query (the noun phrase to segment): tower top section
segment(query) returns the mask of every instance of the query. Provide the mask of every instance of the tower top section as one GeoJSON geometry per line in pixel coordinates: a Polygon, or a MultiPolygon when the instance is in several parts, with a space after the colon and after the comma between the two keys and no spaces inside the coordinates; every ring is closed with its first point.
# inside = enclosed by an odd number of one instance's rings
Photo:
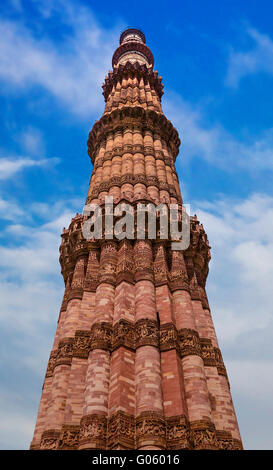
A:
{"type": "Polygon", "coordinates": [[[128,28],[120,34],[120,44],[131,41],[139,41],[145,44],[146,43],[146,39],[144,34],[141,30],[133,28],[128,28]]]}
{"type": "Polygon", "coordinates": [[[113,68],[118,67],[121,63],[121,65],[125,65],[128,61],[132,63],[138,62],[140,64],[146,64],[148,68],[153,68],[154,62],[154,58],[152,53],[146,45],[146,39],[144,34],[140,29],[129,28],[121,33],[120,38],[120,44],[114,53],[112,60],[112,64],[113,68]]]}

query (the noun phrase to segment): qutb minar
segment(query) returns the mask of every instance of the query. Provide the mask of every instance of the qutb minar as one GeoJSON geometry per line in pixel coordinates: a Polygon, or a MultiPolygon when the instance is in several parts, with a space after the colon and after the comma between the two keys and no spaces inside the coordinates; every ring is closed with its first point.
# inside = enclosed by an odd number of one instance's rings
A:
{"type": "MultiPolygon", "coordinates": [[[[75,214],[68,229],[63,230],[60,251],[60,261],[65,288],[54,341],[46,372],[34,435],[30,449],[171,449],[242,449],[242,445],[227,374],[217,340],[205,289],[210,253],[210,247],[203,227],[195,216],[190,216],[190,244],[186,250],[174,250],[168,239],[121,239],[116,238],[86,239],[83,235],[84,215],[75,214]]],[[[103,209],[106,196],[113,196],[114,206],[124,201],[135,209],[138,202],[183,206],[175,165],[180,143],[177,131],[163,113],[161,106],[163,90],[162,79],[153,68],[154,60],[143,33],[136,29],[128,29],[121,34],[119,47],[115,50],[112,61],[113,70],[109,72],[103,85],[103,93],[106,104],[101,120],[96,121],[89,135],[88,150],[93,166],[86,204],[99,204],[103,209]]]]}

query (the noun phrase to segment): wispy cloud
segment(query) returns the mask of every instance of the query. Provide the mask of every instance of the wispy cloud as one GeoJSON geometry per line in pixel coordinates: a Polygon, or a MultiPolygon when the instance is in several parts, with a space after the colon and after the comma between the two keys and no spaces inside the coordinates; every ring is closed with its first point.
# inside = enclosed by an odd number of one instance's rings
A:
{"type": "Polygon", "coordinates": [[[3,199],[5,198],[0,197],[0,219],[8,220],[12,220],[13,221],[18,219],[16,218],[23,216],[24,212],[17,203],[9,200],[3,199]]]}
{"type": "Polygon", "coordinates": [[[0,287],[1,309],[0,317],[1,329],[1,349],[0,370],[1,376],[0,403],[2,423],[11,418],[8,425],[4,426],[5,432],[0,432],[0,445],[1,449],[16,448],[28,448],[34,428],[41,387],[49,352],[54,335],[61,300],[63,293],[63,282],[60,272],[58,247],[60,243],[60,234],[64,226],[68,226],[76,208],[80,205],[80,200],[59,200],[54,204],[34,203],[22,208],[18,200],[0,200],[0,216],[7,219],[7,225],[2,233],[2,238],[5,234],[9,244],[0,247],[0,287]],[[6,212],[11,216],[6,218],[6,212]]]}
{"type": "Polygon", "coordinates": [[[248,27],[245,33],[254,41],[254,47],[247,51],[235,51],[233,48],[230,53],[228,71],[226,81],[227,85],[233,87],[237,87],[241,79],[246,76],[262,72],[273,75],[273,41],[268,35],[260,33],[258,30],[248,27]]]}
{"type": "Polygon", "coordinates": [[[43,139],[41,131],[37,129],[30,126],[25,129],[17,137],[18,142],[20,143],[23,149],[27,154],[43,156],[45,152],[45,146],[44,139],[43,139]]]}
{"type": "Polygon", "coordinates": [[[230,133],[218,122],[208,125],[206,114],[202,107],[185,101],[182,97],[174,93],[168,92],[168,98],[165,102],[164,109],[168,117],[178,129],[182,142],[182,147],[181,147],[183,158],[188,159],[196,157],[202,158],[212,165],[222,168],[228,171],[239,170],[254,171],[268,169],[273,170],[273,128],[266,130],[258,136],[254,136],[244,140],[238,140],[234,135],[230,133]]]}
{"type": "Polygon", "coordinates": [[[97,22],[90,9],[77,3],[59,1],[48,5],[44,2],[38,2],[38,6],[45,17],[54,14],[58,16],[59,25],[69,28],[69,34],[60,34],[58,40],[54,42],[48,37],[45,30],[43,37],[38,37],[34,30],[19,21],[1,20],[0,25],[0,34],[1,38],[0,51],[0,80],[5,84],[6,88],[17,89],[28,89],[34,85],[42,87],[74,113],[87,116],[98,109],[102,109],[103,99],[98,92],[106,72],[110,67],[112,54],[117,42],[118,32],[121,28],[121,24],[111,30],[105,29],[97,22]]]}
{"type": "MultiPolygon", "coordinates": [[[[269,196],[260,194],[255,194],[244,200],[223,199],[210,202],[205,201],[196,203],[198,215],[206,228],[212,249],[211,273],[209,279],[210,298],[213,303],[221,338],[225,341],[226,347],[228,343],[232,344],[243,334],[247,334],[253,330],[265,329],[272,320],[273,314],[273,307],[269,305],[272,288],[273,268],[273,243],[272,239],[273,221],[273,198],[269,196]],[[259,319],[257,324],[257,314],[259,319]]],[[[249,343],[249,349],[244,353],[247,358],[251,347],[249,343]]],[[[261,350],[254,350],[257,355],[263,351],[261,350]]],[[[232,347],[229,351],[232,355],[232,347]]]]}
{"type": "Polygon", "coordinates": [[[0,180],[6,180],[13,177],[14,175],[27,168],[34,167],[42,167],[50,165],[55,165],[59,162],[59,158],[34,159],[27,157],[15,157],[13,158],[9,157],[5,158],[0,158],[0,180]]]}
{"type": "MultiPolygon", "coordinates": [[[[23,302],[20,308],[21,314],[16,321],[16,326],[24,328],[26,318],[21,312],[33,319],[33,325],[39,321],[39,317],[31,317],[35,314],[35,308],[29,308],[31,303],[31,288],[34,302],[36,288],[40,296],[40,286],[44,284],[53,285],[57,280],[61,281],[59,262],[59,253],[60,235],[64,226],[68,226],[74,213],[73,209],[79,207],[80,201],[76,199],[70,200],[60,200],[53,204],[33,204],[23,207],[17,202],[0,200],[0,209],[12,209],[15,216],[5,228],[5,234],[9,240],[8,245],[0,246],[0,277],[2,281],[1,296],[3,302],[7,301],[9,306],[15,306],[13,311],[15,316],[21,300],[21,296],[10,296],[9,292],[14,288],[18,293],[18,287],[22,295],[25,287],[25,295],[29,293],[28,308],[23,302]],[[6,287],[7,291],[7,296],[3,295],[6,287]],[[36,218],[38,213],[40,223],[36,218]]],[[[0,316],[2,323],[10,322],[13,315],[12,311],[7,312],[4,307],[0,316]]],[[[52,291],[57,287],[58,282],[52,291]]]]}

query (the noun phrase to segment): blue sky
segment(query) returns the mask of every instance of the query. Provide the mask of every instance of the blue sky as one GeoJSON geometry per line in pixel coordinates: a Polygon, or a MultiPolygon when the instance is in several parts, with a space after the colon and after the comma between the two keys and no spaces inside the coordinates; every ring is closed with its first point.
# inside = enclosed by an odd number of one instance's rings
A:
{"type": "Polygon", "coordinates": [[[122,30],[128,26],[141,28],[155,57],[155,66],[164,82],[163,110],[178,130],[182,141],[177,167],[185,203],[189,203],[204,224],[212,247],[212,258],[207,288],[216,329],[230,378],[232,392],[245,449],[273,448],[272,418],[273,368],[272,354],[273,206],[272,172],[273,168],[273,113],[272,98],[273,76],[273,4],[271,0],[185,0],[169,2],[108,2],[65,0],[2,0],[0,22],[0,104],[1,108],[0,147],[0,297],[1,301],[0,410],[1,422],[0,449],[28,448],[33,433],[45,370],[54,335],[63,288],[58,261],[58,249],[62,227],[67,226],[72,216],[82,210],[92,169],[87,152],[87,136],[95,120],[101,116],[104,106],[101,85],[111,65],[111,58],[122,30]]]}

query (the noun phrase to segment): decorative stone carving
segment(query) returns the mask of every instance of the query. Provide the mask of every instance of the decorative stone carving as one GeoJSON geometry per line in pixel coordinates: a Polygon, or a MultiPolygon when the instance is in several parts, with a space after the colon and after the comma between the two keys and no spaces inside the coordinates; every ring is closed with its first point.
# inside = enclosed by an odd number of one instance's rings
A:
{"type": "MultiPolygon", "coordinates": [[[[206,293],[204,287],[201,287],[200,290],[201,299],[202,305],[204,309],[210,310],[210,309],[206,293]]],[[[203,276],[206,277],[206,276],[207,275],[203,276]]]]}
{"type": "Polygon", "coordinates": [[[92,414],[85,416],[81,419],[79,437],[79,448],[90,449],[106,449],[107,427],[107,417],[103,415],[97,414],[92,414]]]}
{"type": "Polygon", "coordinates": [[[179,353],[178,335],[177,330],[172,322],[167,324],[165,324],[160,327],[160,350],[163,351],[167,351],[171,349],[176,349],[179,353]]]}
{"type": "Polygon", "coordinates": [[[145,109],[140,106],[124,106],[124,107],[112,110],[110,115],[104,114],[99,121],[96,121],[89,135],[88,144],[88,153],[93,163],[95,154],[96,156],[96,151],[105,139],[105,135],[110,132],[114,132],[118,128],[128,126],[129,124],[133,127],[137,126],[141,122],[143,128],[147,128],[160,134],[162,140],[169,142],[170,147],[174,160],[178,153],[180,142],[177,131],[172,125],[170,121],[163,115],[151,109],[145,109]]]}
{"type": "Polygon", "coordinates": [[[99,192],[108,191],[109,189],[109,181],[105,181],[101,183],[100,182],[99,188],[99,192]]]}
{"type": "Polygon", "coordinates": [[[136,174],[134,177],[135,184],[141,183],[145,185],[147,185],[146,176],[142,174],[136,174]]]}
{"type": "Polygon", "coordinates": [[[164,156],[164,161],[166,165],[171,167],[171,169],[173,165],[173,161],[171,157],[164,156]]]}
{"type": "Polygon", "coordinates": [[[134,255],[135,271],[135,281],[145,280],[149,280],[153,281],[154,277],[153,272],[153,266],[152,253],[151,242],[147,240],[137,240],[134,246],[134,251],[135,251],[134,255]]]}
{"type": "Polygon", "coordinates": [[[135,449],[135,438],[136,432],[135,417],[126,413],[122,411],[118,411],[110,417],[108,421],[107,440],[107,445],[108,449],[122,448],[125,449],[135,449]]]}
{"type": "Polygon", "coordinates": [[[216,430],[216,434],[217,442],[219,450],[234,450],[234,445],[232,437],[231,432],[227,431],[216,430]]]}
{"type": "Polygon", "coordinates": [[[147,319],[138,320],[135,324],[136,344],[136,348],[143,346],[149,345],[158,347],[159,343],[159,331],[157,322],[153,320],[147,319]]]}
{"type": "MultiPolygon", "coordinates": [[[[201,320],[211,321],[207,313],[208,305],[205,289],[210,253],[210,248],[204,229],[195,216],[190,218],[190,246],[182,252],[171,249],[171,239],[160,240],[158,223],[155,240],[149,240],[147,229],[143,240],[125,240],[106,240],[104,223],[101,240],[84,240],[81,227],[88,216],[76,214],[68,228],[63,230],[60,251],[60,262],[66,288],[62,304],[61,327],[68,332],[73,325],[74,338],[61,338],[58,349],[52,351],[49,360],[41,406],[32,447],[37,448],[37,435],[42,434],[41,449],[133,449],[141,447],[155,447],[161,449],[242,449],[234,413],[226,395],[226,407],[219,404],[214,395],[220,396],[226,386],[223,376],[227,377],[220,350],[208,338],[200,338],[196,330],[185,328],[178,331],[172,315],[172,304],[178,311],[181,297],[181,321],[189,312],[185,312],[190,295],[173,293],[178,290],[190,292],[192,300],[202,301],[203,309],[193,311],[197,327],[201,320]],[[106,313],[108,299],[115,304],[114,321],[94,323],[89,331],[79,329],[88,324],[95,297],[102,305],[101,313],[106,313]],[[168,416],[181,410],[182,401],[191,416],[210,416],[210,407],[213,417],[221,414],[221,424],[233,432],[215,431],[213,423],[204,419],[189,424],[185,416],[168,416]],[[203,374],[202,363],[194,358],[182,359],[189,355],[202,357],[205,367],[213,366],[218,373],[217,393],[206,390],[205,380],[210,381],[210,374],[203,374]],[[61,416],[80,417],[79,403],[84,403],[82,410],[97,411],[82,418],[80,426],[60,422],[61,416]],[[138,296],[143,295],[142,320],[132,322],[122,317],[134,319],[134,293],[138,296]],[[155,305],[160,312],[161,323],[145,317],[151,304],[147,296],[153,295],[155,291],[155,305]],[[190,383],[196,367],[200,374],[201,381],[208,406],[200,395],[200,389],[190,383]],[[68,370],[72,360],[75,384],[66,387],[68,370]],[[163,405],[166,416],[150,411],[140,410],[159,409],[163,405]],[[136,348],[149,346],[146,357],[143,350],[134,355],[136,348]],[[136,402],[136,418],[124,410],[133,410],[136,402]],[[53,381],[54,368],[59,365],[67,365],[59,368],[53,381]],[[49,421],[53,429],[42,432],[49,421]],[[97,371],[96,364],[100,370],[98,378],[91,374],[97,371]],[[60,387],[61,395],[49,387],[60,387]],[[48,415],[53,406],[57,413],[48,415]],[[109,412],[105,411],[109,395],[109,412]],[[136,386],[134,386],[134,375],[137,371],[136,386]],[[109,284],[103,290],[101,283],[109,284]],[[68,414],[63,412],[65,402],[68,414]],[[156,373],[150,377],[153,367],[156,373]],[[125,347],[128,351],[117,351],[125,347]]],[[[114,69],[106,78],[103,91],[106,100],[105,113],[94,125],[88,137],[88,153],[94,165],[86,203],[97,202],[105,215],[105,196],[110,192],[114,199],[114,208],[121,202],[129,202],[136,216],[137,204],[177,203],[179,208],[178,223],[182,221],[182,199],[174,163],[180,146],[179,134],[162,112],[160,101],[163,91],[162,79],[152,67],[152,57],[144,44],[135,50],[126,32],[121,36],[128,41],[114,55],[114,69]]],[[[140,43],[144,36],[139,32],[140,43]]]]}
{"type": "Polygon", "coordinates": [[[234,438],[233,441],[233,450],[243,450],[243,446],[241,440],[237,439],[234,438]]]}
{"type": "Polygon", "coordinates": [[[48,378],[53,376],[53,373],[55,365],[58,352],[57,348],[56,350],[51,350],[50,357],[48,363],[47,369],[45,377],[48,378]]]}
{"type": "Polygon", "coordinates": [[[97,287],[98,285],[98,281],[94,279],[85,279],[84,286],[84,291],[91,292],[96,292],[97,287]]]}
{"type": "Polygon", "coordinates": [[[90,349],[90,339],[91,333],[90,331],[82,330],[77,330],[75,333],[75,337],[73,347],[73,357],[77,357],[87,359],[90,349]]]}
{"type": "Polygon", "coordinates": [[[73,352],[73,348],[74,338],[70,337],[66,337],[68,338],[64,338],[59,342],[58,349],[56,359],[54,367],[65,364],[66,365],[70,365],[72,360],[73,352]]]}
{"type": "Polygon", "coordinates": [[[121,177],[119,176],[113,176],[112,178],[111,176],[109,188],[114,187],[112,186],[116,186],[120,187],[122,183],[121,177]]]}
{"type": "Polygon", "coordinates": [[[31,443],[29,450],[40,450],[40,444],[31,443]]]}
{"type": "Polygon", "coordinates": [[[159,189],[162,190],[168,191],[169,187],[168,183],[163,181],[159,181],[159,189]]]}
{"type": "Polygon", "coordinates": [[[171,292],[173,292],[176,290],[184,290],[189,291],[189,285],[188,278],[185,272],[181,269],[175,268],[177,269],[172,269],[170,273],[169,274],[169,284],[171,292]]]}
{"type": "Polygon", "coordinates": [[[159,182],[157,177],[155,176],[147,176],[146,178],[146,182],[147,186],[157,186],[155,187],[159,188],[159,182]]]}
{"type": "Polygon", "coordinates": [[[164,161],[164,154],[162,150],[155,150],[155,157],[157,160],[161,160],[164,161]]]}
{"type": "Polygon", "coordinates": [[[179,449],[190,449],[190,435],[189,424],[186,417],[183,415],[175,416],[166,418],[166,444],[167,442],[166,448],[170,450],[179,449]]]}
{"type": "Polygon", "coordinates": [[[214,348],[210,339],[202,338],[200,338],[201,354],[203,361],[205,366],[215,366],[217,365],[216,360],[214,348]]]}
{"type": "Polygon", "coordinates": [[[121,158],[122,154],[122,150],[123,150],[122,146],[118,147],[114,147],[112,151],[112,157],[116,156],[120,156],[121,158]]]}
{"type": "Polygon", "coordinates": [[[145,446],[157,446],[163,449],[166,447],[166,427],[164,418],[160,415],[154,412],[142,412],[136,419],[136,432],[137,448],[145,446]]]}
{"type": "Polygon", "coordinates": [[[200,421],[195,421],[190,424],[190,432],[192,444],[194,449],[198,450],[199,449],[217,449],[217,444],[214,425],[210,421],[202,420],[198,420],[200,421]]]}
{"type": "Polygon", "coordinates": [[[117,281],[116,279],[117,284],[123,281],[129,282],[134,284],[134,266],[133,259],[128,257],[119,258],[118,261],[116,272],[117,276],[117,281]]]}
{"type": "Polygon", "coordinates": [[[99,349],[107,350],[111,350],[112,342],[112,326],[110,323],[106,322],[102,322],[100,323],[96,323],[92,325],[90,336],[90,350],[99,349]]]}
{"type": "Polygon", "coordinates": [[[181,357],[184,357],[188,355],[201,355],[201,352],[199,336],[197,332],[194,330],[185,328],[178,331],[178,335],[180,348],[181,357]]]}
{"type": "Polygon", "coordinates": [[[168,284],[168,276],[167,269],[164,269],[164,265],[157,263],[156,265],[154,262],[154,274],[155,286],[157,287],[163,285],[168,284]]]}
{"type": "MultiPolygon", "coordinates": [[[[162,78],[158,76],[158,72],[151,69],[146,66],[146,64],[141,64],[138,62],[133,63],[128,61],[127,60],[126,64],[121,64],[111,72],[107,76],[103,85],[103,93],[106,102],[114,86],[116,86],[117,82],[122,80],[123,76],[134,76],[138,78],[138,80],[142,77],[149,81],[151,88],[155,89],[155,90],[160,100],[163,92],[162,78]]],[[[139,82],[137,86],[139,87],[139,82]]]]}
{"type": "Polygon", "coordinates": [[[121,184],[134,184],[134,175],[132,174],[126,173],[128,174],[126,174],[122,176],[121,177],[121,184]]]}
{"type": "Polygon", "coordinates": [[[78,446],[79,438],[80,425],[70,425],[64,424],[62,428],[62,429],[59,442],[58,449],[63,450],[77,450],[78,446]]]}
{"type": "Polygon", "coordinates": [[[228,381],[228,379],[227,372],[225,367],[220,349],[215,347],[214,350],[216,359],[216,363],[219,376],[220,375],[222,375],[226,377],[228,381]]]}
{"type": "Polygon", "coordinates": [[[100,266],[98,278],[98,282],[100,283],[104,282],[109,283],[115,285],[116,281],[116,275],[117,253],[117,248],[116,241],[108,240],[103,243],[101,257],[100,262],[100,266]]]}
{"type": "Polygon", "coordinates": [[[45,450],[56,450],[58,447],[59,440],[60,434],[60,430],[53,429],[44,431],[41,437],[40,449],[45,450]]]}
{"type": "Polygon", "coordinates": [[[169,185],[169,192],[172,197],[177,198],[177,196],[178,196],[176,191],[175,186],[171,185],[169,185]]]}
{"type": "MultiPolygon", "coordinates": [[[[144,155],[147,156],[155,156],[155,152],[154,147],[146,145],[144,147],[144,155]]],[[[154,178],[152,177],[151,177],[149,178],[154,178]]]]}
{"type": "Polygon", "coordinates": [[[135,349],[135,333],[134,324],[122,318],[119,322],[114,325],[113,330],[113,338],[112,349],[114,350],[118,348],[119,347],[123,346],[133,350],[135,349]]]}

